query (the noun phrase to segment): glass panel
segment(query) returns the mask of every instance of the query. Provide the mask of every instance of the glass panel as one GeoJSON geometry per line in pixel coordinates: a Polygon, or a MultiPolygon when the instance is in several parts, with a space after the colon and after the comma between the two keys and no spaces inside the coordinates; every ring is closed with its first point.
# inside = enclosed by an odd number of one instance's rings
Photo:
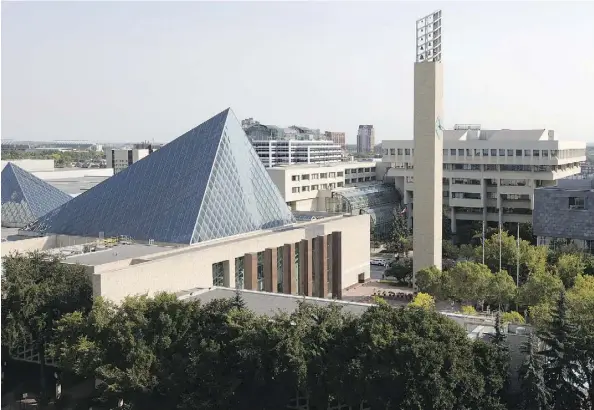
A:
{"type": "Polygon", "coordinates": [[[264,273],[263,256],[263,252],[258,252],[257,255],[257,286],[259,291],[263,291],[264,287],[264,273]]]}
{"type": "Polygon", "coordinates": [[[241,257],[235,258],[235,280],[236,288],[240,289],[244,289],[244,258],[243,256],[241,257]]]}
{"type": "Polygon", "coordinates": [[[222,262],[217,262],[212,265],[213,286],[224,286],[224,263],[222,262]]]}
{"type": "Polygon", "coordinates": [[[154,240],[158,242],[188,244],[266,228],[282,226],[295,220],[231,110],[225,110],[141,160],[135,163],[47,215],[30,228],[35,231],[97,237],[101,231],[107,236],[127,235],[136,240],[154,240]]]}
{"type": "Polygon", "coordinates": [[[280,293],[284,292],[283,291],[283,279],[284,275],[283,270],[283,250],[284,248],[282,246],[277,248],[277,291],[280,293]]]}

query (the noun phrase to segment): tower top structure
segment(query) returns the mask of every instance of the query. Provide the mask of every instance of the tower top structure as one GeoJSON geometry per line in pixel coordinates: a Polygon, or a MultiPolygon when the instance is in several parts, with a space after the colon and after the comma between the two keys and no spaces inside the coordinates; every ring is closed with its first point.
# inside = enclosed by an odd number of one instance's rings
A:
{"type": "Polygon", "coordinates": [[[441,53],[442,49],[441,38],[441,23],[442,11],[438,10],[416,21],[416,62],[441,62],[441,53]]]}

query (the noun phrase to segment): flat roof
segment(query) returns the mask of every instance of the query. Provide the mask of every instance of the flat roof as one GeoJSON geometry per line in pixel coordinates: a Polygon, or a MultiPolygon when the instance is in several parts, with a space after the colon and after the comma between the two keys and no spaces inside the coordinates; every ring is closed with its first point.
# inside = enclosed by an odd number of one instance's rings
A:
{"type": "Polygon", "coordinates": [[[84,176],[86,177],[73,178],[45,179],[45,183],[46,182],[58,189],[66,193],[71,195],[80,194],[102,182],[110,177],[107,176],[84,176]]]}
{"type": "Polygon", "coordinates": [[[173,246],[166,246],[139,244],[120,244],[113,247],[68,257],[64,260],[68,263],[78,264],[89,266],[97,266],[118,261],[130,259],[139,258],[157,253],[169,251],[176,248],[173,246]]]}
{"type": "MultiPolygon", "coordinates": [[[[334,304],[341,306],[344,312],[348,312],[354,314],[361,314],[371,306],[371,304],[352,302],[342,300],[326,299],[285,294],[246,290],[240,290],[243,299],[249,309],[260,315],[273,315],[280,312],[291,313],[297,309],[300,302],[305,301],[314,305],[323,306],[328,306],[334,304]]],[[[236,289],[217,287],[191,290],[179,293],[178,296],[180,299],[199,300],[205,304],[215,299],[232,298],[235,296],[236,289]]]]}
{"type": "Polygon", "coordinates": [[[279,165],[268,169],[272,170],[277,169],[289,169],[312,168],[328,168],[340,166],[360,166],[364,167],[375,166],[379,161],[335,161],[337,162],[325,163],[316,163],[308,164],[304,163],[287,165],[279,165]]]}

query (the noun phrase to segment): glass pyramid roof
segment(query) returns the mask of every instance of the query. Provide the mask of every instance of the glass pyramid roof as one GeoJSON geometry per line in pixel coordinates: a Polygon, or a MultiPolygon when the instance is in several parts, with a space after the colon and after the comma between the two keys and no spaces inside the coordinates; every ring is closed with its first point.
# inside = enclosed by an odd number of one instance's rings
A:
{"type": "Polygon", "coordinates": [[[73,198],[72,197],[10,162],[2,169],[1,178],[1,216],[2,226],[9,227],[23,227],[62,205],[73,198]]]}
{"type": "Polygon", "coordinates": [[[278,227],[294,222],[293,216],[251,145],[234,114],[227,109],[149,155],[41,218],[27,228],[37,232],[94,237],[127,235],[135,240],[146,241],[152,239],[157,242],[188,244],[269,228],[278,227]]]}

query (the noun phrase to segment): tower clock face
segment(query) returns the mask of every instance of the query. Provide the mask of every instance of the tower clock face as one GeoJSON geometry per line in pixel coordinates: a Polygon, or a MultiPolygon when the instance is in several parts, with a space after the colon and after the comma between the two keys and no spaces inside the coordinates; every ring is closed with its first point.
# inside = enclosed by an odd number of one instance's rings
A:
{"type": "Polygon", "coordinates": [[[438,117],[437,117],[435,125],[435,132],[437,139],[442,140],[443,136],[443,127],[441,123],[441,119],[438,117]]]}

